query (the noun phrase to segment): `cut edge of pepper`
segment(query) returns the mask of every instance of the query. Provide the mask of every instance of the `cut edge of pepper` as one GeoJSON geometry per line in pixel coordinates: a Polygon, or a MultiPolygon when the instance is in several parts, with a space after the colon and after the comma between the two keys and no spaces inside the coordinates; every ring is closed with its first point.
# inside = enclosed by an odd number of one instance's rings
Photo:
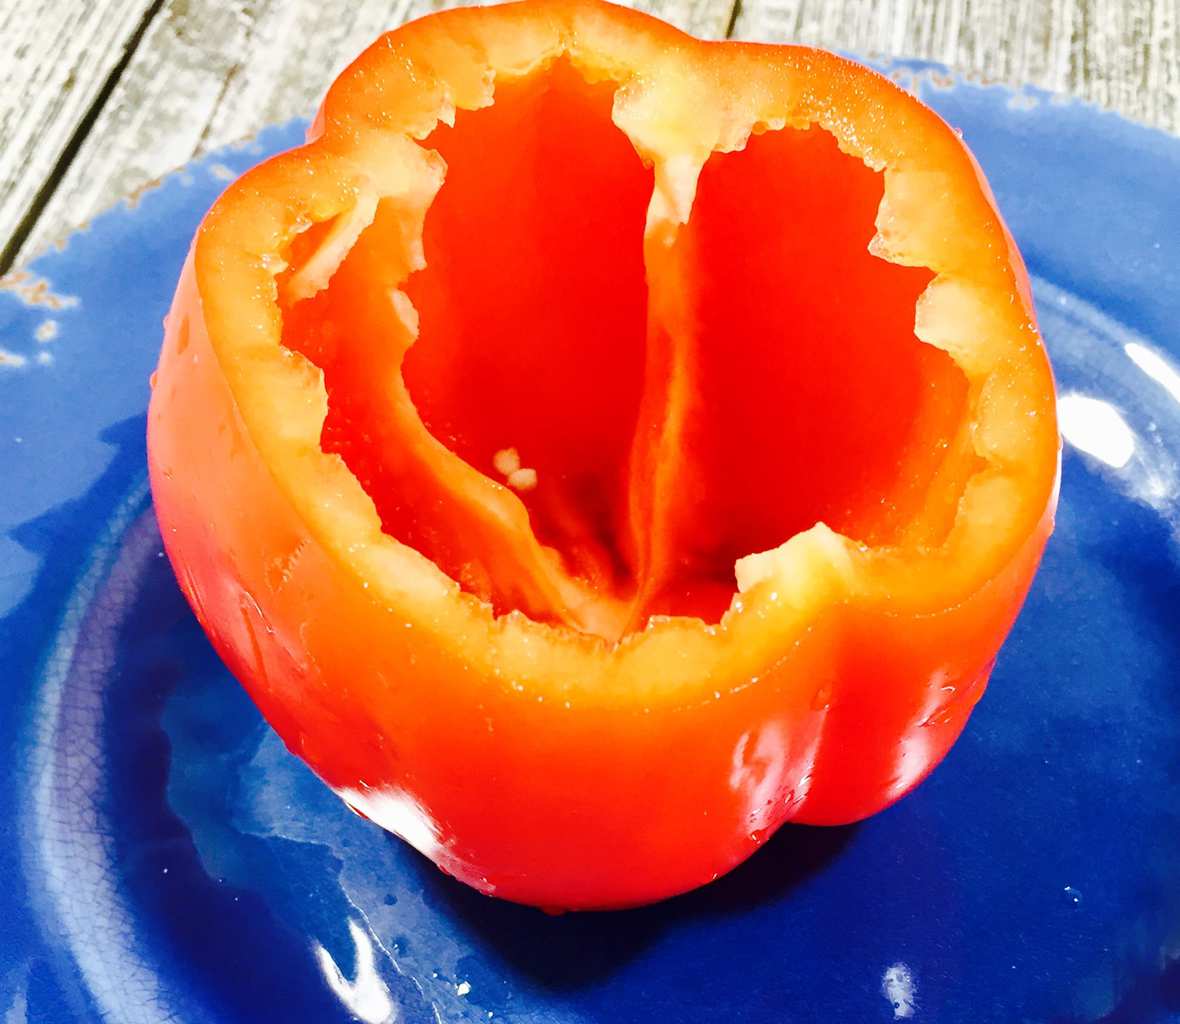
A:
{"type": "MultiPolygon", "coordinates": [[[[392,60],[422,80],[433,99],[434,117],[409,117],[403,131],[352,116],[335,116],[331,89],[309,145],[277,157],[233,185],[202,225],[195,253],[203,303],[215,322],[243,324],[243,317],[225,318],[218,285],[240,274],[255,284],[252,315],[230,344],[209,333],[249,431],[284,491],[326,548],[369,585],[375,599],[406,607],[426,624],[444,603],[492,640],[487,657],[502,657],[509,650],[530,661],[529,641],[555,641],[573,651],[610,651],[637,664],[659,665],[669,649],[707,675],[721,637],[745,646],[751,661],[804,630],[823,606],[855,600],[932,612],[962,602],[1034,538],[1050,530],[1057,475],[1046,467],[1058,452],[1051,376],[1020,275],[1023,269],[968,153],[938,117],[876,73],[831,55],[795,48],[697,41],[643,15],[570,0],[550,0],[511,6],[536,12],[536,36],[512,30],[534,48],[531,60],[505,54],[499,64],[466,48],[471,74],[457,82],[428,77],[408,56],[415,40],[385,36],[343,75],[344,88],[372,88],[372,63],[392,60]],[[716,626],[694,617],[656,617],[615,644],[565,626],[537,622],[516,611],[501,616],[445,575],[427,557],[383,533],[368,495],[340,459],[319,447],[327,403],[322,374],[281,344],[276,278],[285,246],[308,225],[338,218],[330,241],[342,260],[383,196],[421,199],[442,181],[421,143],[438,122],[491,103],[495,77],[523,76],[564,55],[591,81],[597,75],[617,82],[615,122],[656,169],[647,235],[653,242],[687,221],[696,177],[711,154],[743,146],[751,130],[817,125],[836,137],[841,149],[886,175],[872,251],[892,263],[928,267],[935,275],[914,310],[918,340],[947,352],[971,382],[971,443],[984,465],[966,479],[952,527],[941,544],[870,548],[817,523],[774,548],[739,559],[731,607],[716,626]],[[711,140],[685,158],[673,143],[688,116],[699,130],[699,90],[727,88],[747,109],[717,119],[711,140]],[[981,235],[962,248],[991,249],[990,260],[944,259],[946,210],[940,216],[931,174],[945,189],[944,201],[981,235]],[[886,152],[880,121],[888,115],[926,122],[923,140],[938,152],[886,152]],[[632,56],[595,60],[605,39],[624,40],[632,56]],[[820,96],[808,74],[822,68],[837,88],[820,96]],[[636,50],[667,70],[638,77],[636,50]],[[877,116],[849,117],[841,91],[877,116]],[[361,139],[380,156],[360,165],[353,156],[361,139]]],[[[433,41],[450,58],[458,43],[444,30],[433,41]]],[[[305,264],[293,287],[315,290],[305,264]]],[[[472,13],[454,11],[430,20],[471,19],[472,13]]]]}

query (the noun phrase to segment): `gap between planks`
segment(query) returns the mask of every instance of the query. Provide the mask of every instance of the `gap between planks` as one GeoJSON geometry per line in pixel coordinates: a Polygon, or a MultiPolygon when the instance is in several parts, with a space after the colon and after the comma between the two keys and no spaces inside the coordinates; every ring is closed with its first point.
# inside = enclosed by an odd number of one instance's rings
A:
{"type": "Polygon", "coordinates": [[[162,5],[162,0],[103,0],[97,3],[61,2],[57,0],[0,0],[0,269],[9,266],[50,198],[56,183],[73,160],[131,58],[149,22],[162,5]]]}

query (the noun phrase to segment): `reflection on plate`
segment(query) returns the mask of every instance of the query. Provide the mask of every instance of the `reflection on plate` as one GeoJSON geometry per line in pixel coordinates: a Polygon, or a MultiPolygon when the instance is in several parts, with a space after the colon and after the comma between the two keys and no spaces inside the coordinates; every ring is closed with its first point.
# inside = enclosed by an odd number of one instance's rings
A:
{"type": "Polygon", "coordinates": [[[1082,106],[944,80],[908,63],[892,69],[961,129],[982,162],[1026,256],[1059,381],[1066,450],[1058,531],[987,696],[946,764],[908,800],[862,826],[828,830],[788,827],[742,868],[708,888],[656,907],[614,914],[553,917],[484,898],[444,877],[412,850],[350,813],[276,740],[212,652],[177,591],[162,551],[144,480],[143,411],[164,308],[195,223],[228,176],[301,136],[293,124],[189,166],[131,208],[112,211],[0,293],[0,434],[6,481],[0,492],[0,628],[5,712],[0,721],[0,1022],[437,1021],[579,1022],[704,1021],[1140,1022],[1180,1018],[1180,687],[1180,571],[1177,542],[1180,498],[1180,142],[1082,106]]]}

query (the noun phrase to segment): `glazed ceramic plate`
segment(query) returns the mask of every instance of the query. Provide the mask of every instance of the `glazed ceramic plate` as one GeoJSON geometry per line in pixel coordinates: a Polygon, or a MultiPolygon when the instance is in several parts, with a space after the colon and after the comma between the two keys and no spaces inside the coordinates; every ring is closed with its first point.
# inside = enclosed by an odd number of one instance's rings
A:
{"type": "Polygon", "coordinates": [[[1084,106],[955,81],[925,66],[890,69],[957,126],[978,156],[1027,259],[1058,378],[1065,445],[1060,517],[1040,574],[981,705],[944,765],[909,799],[860,826],[827,830],[786,827],[746,865],[706,889],[655,907],[620,913],[553,917],[483,897],[446,878],[412,850],[346,810],[277,739],[213,653],[178,592],[160,542],[145,480],[145,408],[165,311],[194,226],[229,177],[302,138],[296,123],[195,163],[42,258],[0,296],[0,864],[0,1021],[219,1024],[242,1022],[473,1022],[647,1024],[928,1021],[944,1024],[1180,1021],[1180,163],[1180,142],[1084,106]]]}

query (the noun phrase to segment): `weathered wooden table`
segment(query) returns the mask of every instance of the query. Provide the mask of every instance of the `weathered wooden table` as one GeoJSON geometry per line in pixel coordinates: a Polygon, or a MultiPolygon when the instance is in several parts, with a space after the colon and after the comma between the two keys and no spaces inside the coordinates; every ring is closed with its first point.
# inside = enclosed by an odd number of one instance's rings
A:
{"type": "MultiPolygon", "coordinates": [[[[250,135],[266,124],[310,113],[332,76],[381,31],[448,3],[441,0],[0,0],[0,273],[29,258],[101,210],[207,149],[250,135]]],[[[637,0],[639,5],[698,35],[812,43],[872,56],[899,56],[935,59],[972,76],[1019,86],[1026,83],[1082,97],[1158,127],[1180,131],[1180,0],[637,0]]]]}

